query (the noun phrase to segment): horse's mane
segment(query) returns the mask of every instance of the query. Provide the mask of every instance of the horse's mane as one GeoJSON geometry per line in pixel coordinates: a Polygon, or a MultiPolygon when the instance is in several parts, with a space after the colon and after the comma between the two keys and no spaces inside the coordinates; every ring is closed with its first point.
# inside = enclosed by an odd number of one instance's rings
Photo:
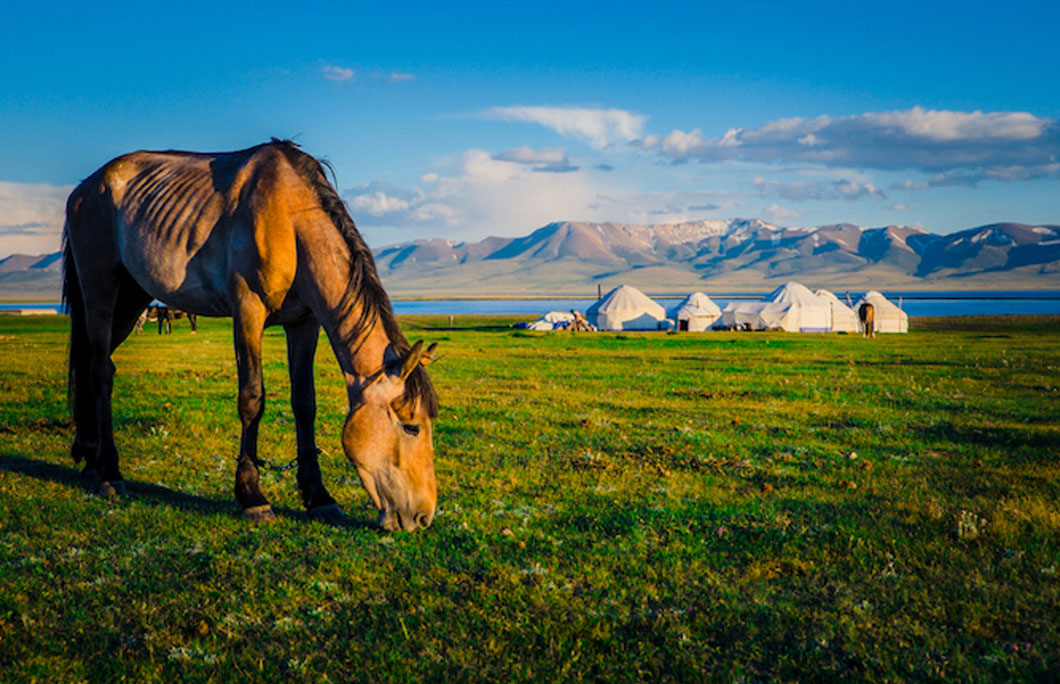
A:
{"type": "MultiPolygon", "coordinates": [[[[381,324],[395,351],[402,357],[412,348],[401,330],[393,313],[392,306],[376,271],[372,252],[359,233],[343,202],[325,174],[325,168],[335,173],[327,161],[319,160],[304,152],[294,142],[273,138],[271,145],[283,153],[288,162],[315,193],[322,208],[343,237],[350,251],[351,272],[346,294],[352,304],[360,304],[361,311],[347,341],[352,344],[377,321],[381,324]]],[[[435,418],[438,412],[438,399],[430,379],[422,366],[417,366],[406,379],[405,400],[411,402],[419,399],[430,417],[435,418]]]]}

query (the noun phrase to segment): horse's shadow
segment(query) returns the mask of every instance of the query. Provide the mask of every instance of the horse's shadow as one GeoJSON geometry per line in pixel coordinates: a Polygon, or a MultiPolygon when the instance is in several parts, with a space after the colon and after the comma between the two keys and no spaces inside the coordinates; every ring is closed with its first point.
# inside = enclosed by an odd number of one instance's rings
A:
{"type": "MultiPolygon", "coordinates": [[[[223,501],[177,491],[155,484],[125,479],[127,495],[141,503],[152,506],[161,506],[208,515],[235,517],[240,515],[235,502],[223,501]]],[[[0,454],[0,470],[55,483],[84,491],[80,471],[74,467],[64,466],[11,454],[0,454]]],[[[273,505],[272,510],[279,517],[306,522],[312,521],[305,511],[273,505]]],[[[339,528],[362,529],[375,527],[366,521],[345,516],[341,521],[329,521],[323,524],[339,528]]]]}

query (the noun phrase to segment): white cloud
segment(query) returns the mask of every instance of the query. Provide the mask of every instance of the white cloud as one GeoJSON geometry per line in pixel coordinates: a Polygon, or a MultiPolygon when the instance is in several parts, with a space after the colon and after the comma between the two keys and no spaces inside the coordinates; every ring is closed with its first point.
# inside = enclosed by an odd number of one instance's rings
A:
{"type": "Polygon", "coordinates": [[[536,173],[529,164],[497,158],[485,151],[476,149],[466,152],[456,173],[452,175],[425,174],[424,179],[431,186],[404,191],[404,197],[393,190],[380,194],[384,184],[375,183],[344,192],[359,226],[383,225],[414,230],[422,234],[450,237],[479,237],[486,234],[519,233],[565,217],[579,217],[597,194],[581,173],[562,174],[536,173]]]}
{"type": "Polygon", "coordinates": [[[915,206],[898,203],[891,206],[890,209],[893,211],[904,212],[908,212],[915,211],[915,206]]]}
{"type": "Polygon", "coordinates": [[[536,151],[526,145],[521,147],[510,149],[498,154],[494,155],[494,159],[530,164],[551,163],[558,163],[566,160],[566,151],[561,147],[547,148],[536,151]]]}
{"type": "Polygon", "coordinates": [[[507,161],[534,166],[533,170],[541,172],[568,172],[575,171],[578,167],[571,164],[563,147],[546,148],[541,150],[534,150],[528,146],[521,147],[510,149],[494,155],[493,159],[501,161],[507,161]]]}
{"type": "Polygon", "coordinates": [[[803,215],[805,212],[788,208],[782,207],[774,203],[764,208],[762,215],[771,222],[779,224],[787,220],[797,218],[803,215]]]}
{"type": "Polygon", "coordinates": [[[927,190],[930,186],[927,182],[922,182],[914,181],[907,179],[900,183],[896,182],[890,187],[896,190],[919,191],[927,190]]]}
{"type": "Polygon", "coordinates": [[[325,79],[342,82],[349,81],[355,77],[355,71],[350,68],[346,68],[334,65],[326,65],[322,68],[322,72],[325,79]]]}
{"type": "Polygon", "coordinates": [[[512,107],[495,107],[487,111],[486,116],[506,121],[516,121],[534,123],[547,127],[562,135],[586,141],[595,148],[603,148],[613,144],[629,142],[640,138],[647,117],[618,109],[600,109],[572,107],[514,106],[512,107]]]}
{"type": "Polygon", "coordinates": [[[926,184],[931,187],[937,187],[951,185],[961,185],[974,186],[984,180],[1010,181],[1027,180],[1048,177],[1060,177],[1060,163],[1048,163],[1033,165],[1013,165],[979,169],[966,170],[962,169],[948,171],[935,175],[926,184]]]}
{"type": "Polygon", "coordinates": [[[365,212],[374,216],[381,216],[389,213],[406,210],[409,206],[409,202],[386,194],[380,191],[366,193],[354,196],[350,201],[351,208],[359,212],[365,212]]]}
{"type": "Polygon", "coordinates": [[[980,140],[997,139],[1009,141],[1028,140],[1039,138],[1050,124],[1056,124],[1052,120],[1036,117],[1026,112],[966,112],[926,110],[919,106],[910,110],[860,115],[860,117],[847,117],[848,121],[859,119],[870,127],[899,131],[907,135],[934,141],[980,140]]]}
{"type": "Polygon", "coordinates": [[[886,195],[871,183],[846,179],[842,179],[829,183],[813,181],[798,181],[790,182],[766,180],[759,176],[754,179],[754,185],[761,196],[776,196],[792,201],[815,200],[835,200],[839,199],[854,200],[864,197],[871,197],[877,199],[885,199],[886,195]]]}
{"type": "Polygon", "coordinates": [[[661,139],[659,144],[663,154],[677,159],[681,159],[687,156],[695,150],[699,149],[706,145],[708,141],[703,136],[698,128],[688,133],[677,130],[672,131],[669,135],[661,139]]]}
{"type": "Polygon", "coordinates": [[[414,74],[395,72],[391,72],[389,79],[393,82],[410,81],[415,79],[414,74]]]}
{"type": "Polygon", "coordinates": [[[869,196],[878,199],[886,199],[886,195],[870,183],[861,183],[853,181],[845,180],[834,183],[834,188],[837,193],[845,199],[850,200],[858,199],[865,196],[869,196]]]}
{"type": "Polygon", "coordinates": [[[963,112],[925,109],[917,107],[910,110],[837,117],[795,118],[781,119],[753,128],[733,128],[719,138],[707,138],[697,128],[688,133],[676,130],[665,136],[648,136],[641,143],[675,162],[692,161],[710,162],[735,159],[753,162],[807,162],[821,165],[884,169],[912,168],[937,172],[966,169],[985,178],[1001,180],[1058,174],[1054,167],[1060,155],[1060,122],[1025,112],[963,112]]]}
{"type": "Polygon", "coordinates": [[[754,185],[759,195],[766,196],[776,196],[792,201],[831,199],[836,199],[836,194],[827,184],[813,181],[800,181],[790,182],[767,180],[759,176],[754,179],[754,185]]]}
{"type": "Polygon", "coordinates": [[[459,167],[450,175],[428,174],[430,186],[403,190],[378,182],[343,192],[355,219],[372,245],[388,244],[416,237],[430,236],[457,239],[480,239],[486,235],[520,235],[557,220],[618,221],[632,223],[655,223],[690,220],[704,217],[704,213],[732,209],[732,201],[726,193],[706,191],[676,192],[646,192],[600,185],[601,174],[578,170],[562,174],[534,172],[533,160],[547,161],[567,157],[548,150],[508,151],[525,162],[502,159],[483,150],[474,149],[466,152],[459,167]],[[402,230],[402,235],[384,231],[383,227],[402,230]]]}
{"type": "Polygon", "coordinates": [[[0,181],[0,258],[15,253],[39,254],[56,252],[60,249],[61,233],[65,216],[65,202],[74,186],[57,186],[42,184],[29,184],[5,182],[0,181]]]}

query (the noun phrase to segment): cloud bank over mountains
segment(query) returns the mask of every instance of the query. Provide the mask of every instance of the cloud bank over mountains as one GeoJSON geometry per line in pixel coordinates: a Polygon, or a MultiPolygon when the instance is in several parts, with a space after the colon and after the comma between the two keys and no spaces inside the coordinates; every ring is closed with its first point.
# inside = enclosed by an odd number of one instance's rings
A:
{"type": "Polygon", "coordinates": [[[599,149],[618,144],[631,142],[640,139],[647,116],[618,109],[600,109],[572,107],[515,106],[511,107],[495,107],[485,113],[487,117],[505,121],[536,123],[563,135],[586,141],[593,147],[599,149]]]}
{"type": "Polygon", "coordinates": [[[913,169],[937,174],[927,185],[941,185],[949,182],[972,183],[982,180],[1017,180],[1056,175],[1060,172],[1060,126],[1056,120],[1021,112],[963,112],[930,110],[915,106],[910,110],[837,117],[785,118],[752,128],[732,128],[719,138],[706,138],[698,128],[689,132],[675,130],[664,136],[649,135],[642,140],[643,146],[676,163],[695,161],[706,163],[726,161],[805,163],[866,169],[899,170],[913,169]]]}
{"type": "MultiPolygon", "coordinates": [[[[479,116],[496,121],[536,124],[582,148],[519,146],[495,152],[468,150],[457,168],[425,175],[429,185],[386,193],[367,185],[346,192],[353,206],[367,209],[367,224],[423,230],[431,220],[444,219],[446,228],[462,228],[460,238],[488,233],[504,234],[561,217],[601,221],[694,220],[708,214],[759,214],[776,221],[793,221],[826,202],[871,203],[875,213],[917,212],[910,195],[948,187],[975,187],[986,181],[1006,182],[1060,178],[1060,123],[1025,112],[960,112],[921,108],[835,117],[783,118],[755,127],[731,129],[719,137],[706,137],[699,128],[647,135],[649,116],[622,109],[548,106],[512,106],[487,109],[479,116]],[[666,189],[624,186],[602,174],[639,165],[650,176],[652,165],[676,167],[696,161],[682,187],[666,189]],[[730,172],[726,188],[715,184],[722,172],[730,172]],[[883,187],[906,197],[895,203],[883,187]],[[694,167],[715,175],[694,177],[694,167]],[[539,178],[545,172],[564,176],[560,179],[539,178]]],[[[831,220],[848,220],[838,208],[831,220]]]]}

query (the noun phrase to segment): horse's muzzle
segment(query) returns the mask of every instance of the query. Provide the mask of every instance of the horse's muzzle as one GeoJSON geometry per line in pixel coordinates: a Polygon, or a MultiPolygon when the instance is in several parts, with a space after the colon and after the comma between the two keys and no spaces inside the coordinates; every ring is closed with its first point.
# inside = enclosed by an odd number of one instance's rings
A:
{"type": "Polygon", "coordinates": [[[411,532],[429,527],[433,519],[433,512],[404,512],[396,511],[381,511],[377,522],[381,528],[389,532],[395,532],[402,531],[411,532]]]}

